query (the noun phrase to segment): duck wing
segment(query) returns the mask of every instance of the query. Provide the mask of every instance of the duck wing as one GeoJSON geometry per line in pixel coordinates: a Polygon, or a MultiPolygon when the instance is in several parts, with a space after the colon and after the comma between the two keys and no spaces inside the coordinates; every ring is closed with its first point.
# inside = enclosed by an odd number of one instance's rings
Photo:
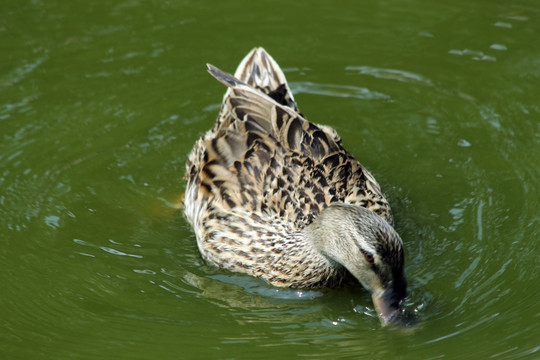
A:
{"type": "Polygon", "coordinates": [[[311,123],[299,113],[282,72],[271,58],[260,55],[252,57],[256,62],[244,59],[236,73],[246,81],[226,73],[211,65],[207,68],[215,78],[229,87],[224,99],[220,114],[215,126],[201,138],[190,155],[187,165],[187,177],[186,204],[190,204],[190,208],[186,208],[186,214],[194,223],[202,214],[214,211],[243,211],[251,216],[278,218],[290,224],[293,229],[300,230],[312,221],[323,208],[334,202],[357,204],[371,209],[391,223],[392,218],[389,206],[373,176],[349,153],[342,147],[340,138],[332,128],[311,123]],[[283,96],[276,96],[276,89],[285,89],[283,96]]]}

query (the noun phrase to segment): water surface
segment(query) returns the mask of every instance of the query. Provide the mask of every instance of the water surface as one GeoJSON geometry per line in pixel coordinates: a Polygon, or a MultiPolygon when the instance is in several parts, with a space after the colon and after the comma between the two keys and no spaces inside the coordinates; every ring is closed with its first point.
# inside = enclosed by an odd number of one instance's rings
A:
{"type": "Polygon", "coordinates": [[[491,359],[533,359],[539,357],[540,312],[538,279],[539,249],[540,108],[538,101],[540,7],[535,1],[384,1],[298,2],[268,1],[92,1],[6,1],[0,19],[0,265],[0,356],[7,359],[66,358],[96,359],[249,358],[491,359]],[[335,126],[347,148],[378,178],[393,208],[397,229],[406,243],[406,269],[411,291],[409,307],[419,315],[419,325],[410,329],[381,328],[367,293],[359,287],[316,291],[280,290],[248,277],[232,274],[202,263],[193,235],[177,206],[184,187],[184,163],[194,141],[214,122],[225,88],[205,73],[207,61],[230,72],[253,46],[264,46],[284,68],[302,112],[312,121],[335,126]]]}

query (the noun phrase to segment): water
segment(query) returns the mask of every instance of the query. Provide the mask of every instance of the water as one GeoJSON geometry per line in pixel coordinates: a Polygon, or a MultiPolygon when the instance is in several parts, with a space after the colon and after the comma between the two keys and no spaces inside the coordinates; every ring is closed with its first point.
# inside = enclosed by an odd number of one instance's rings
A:
{"type": "Polygon", "coordinates": [[[278,357],[404,359],[539,359],[539,248],[540,108],[538,104],[540,4],[525,0],[509,2],[467,1],[304,2],[136,1],[6,1],[0,16],[0,171],[0,356],[5,359],[66,358],[162,359],[175,358],[274,358],[278,357]],[[367,293],[359,288],[313,291],[279,290],[254,279],[221,271],[201,262],[192,233],[177,206],[184,187],[183,176],[185,159],[197,137],[213,124],[225,88],[204,72],[207,61],[230,72],[253,46],[264,46],[284,68],[300,107],[311,120],[335,126],[347,147],[377,176],[393,207],[397,229],[406,243],[406,267],[411,293],[409,308],[419,314],[419,325],[410,329],[381,328],[367,293]]]}

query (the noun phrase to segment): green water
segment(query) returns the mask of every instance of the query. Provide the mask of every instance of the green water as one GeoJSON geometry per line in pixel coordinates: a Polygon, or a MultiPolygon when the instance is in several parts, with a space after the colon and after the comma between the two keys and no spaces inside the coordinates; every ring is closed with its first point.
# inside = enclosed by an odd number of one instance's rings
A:
{"type": "Polygon", "coordinates": [[[540,359],[539,251],[540,221],[540,3],[536,1],[439,0],[337,1],[125,1],[3,1],[0,18],[0,359],[167,359],[190,358],[237,359],[269,358],[436,359],[540,359]],[[393,208],[397,228],[406,244],[406,271],[410,286],[410,307],[417,311],[421,323],[412,329],[381,328],[367,293],[360,288],[304,292],[278,290],[255,279],[218,270],[201,262],[193,235],[176,204],[183,191],[184,162],[196,138],[213,124],[225,88],[205,73],[208,61],[230,72],[253,46],[264,46],[284,68],[302,112],[313,121],[335,126],[346,146],[378,178],[393,208]]]}

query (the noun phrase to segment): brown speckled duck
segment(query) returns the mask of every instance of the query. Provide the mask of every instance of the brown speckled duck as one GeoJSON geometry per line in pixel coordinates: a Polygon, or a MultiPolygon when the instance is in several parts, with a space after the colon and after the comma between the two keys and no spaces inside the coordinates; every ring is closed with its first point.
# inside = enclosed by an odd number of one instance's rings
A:
{"type": "Polygon", "coordinates": [[[374,177],[342,146],[342,142],[335,129],[310,122],[300,113],[281,69],[263,48],[255,48],[244,59],[233,76],[208,64],[209,73],[228,87],[216,124],[195,143],[186,165],[185,215],[195,231],[198,247],[204,259],[220,267],[258,277],[278,287],[299,288],[333,287],[354,278],[370,291],[377,311],[383,324],[391,322],[400,311],[406,291],[403,242],[394,229],[390,207],[374,177]]]}

